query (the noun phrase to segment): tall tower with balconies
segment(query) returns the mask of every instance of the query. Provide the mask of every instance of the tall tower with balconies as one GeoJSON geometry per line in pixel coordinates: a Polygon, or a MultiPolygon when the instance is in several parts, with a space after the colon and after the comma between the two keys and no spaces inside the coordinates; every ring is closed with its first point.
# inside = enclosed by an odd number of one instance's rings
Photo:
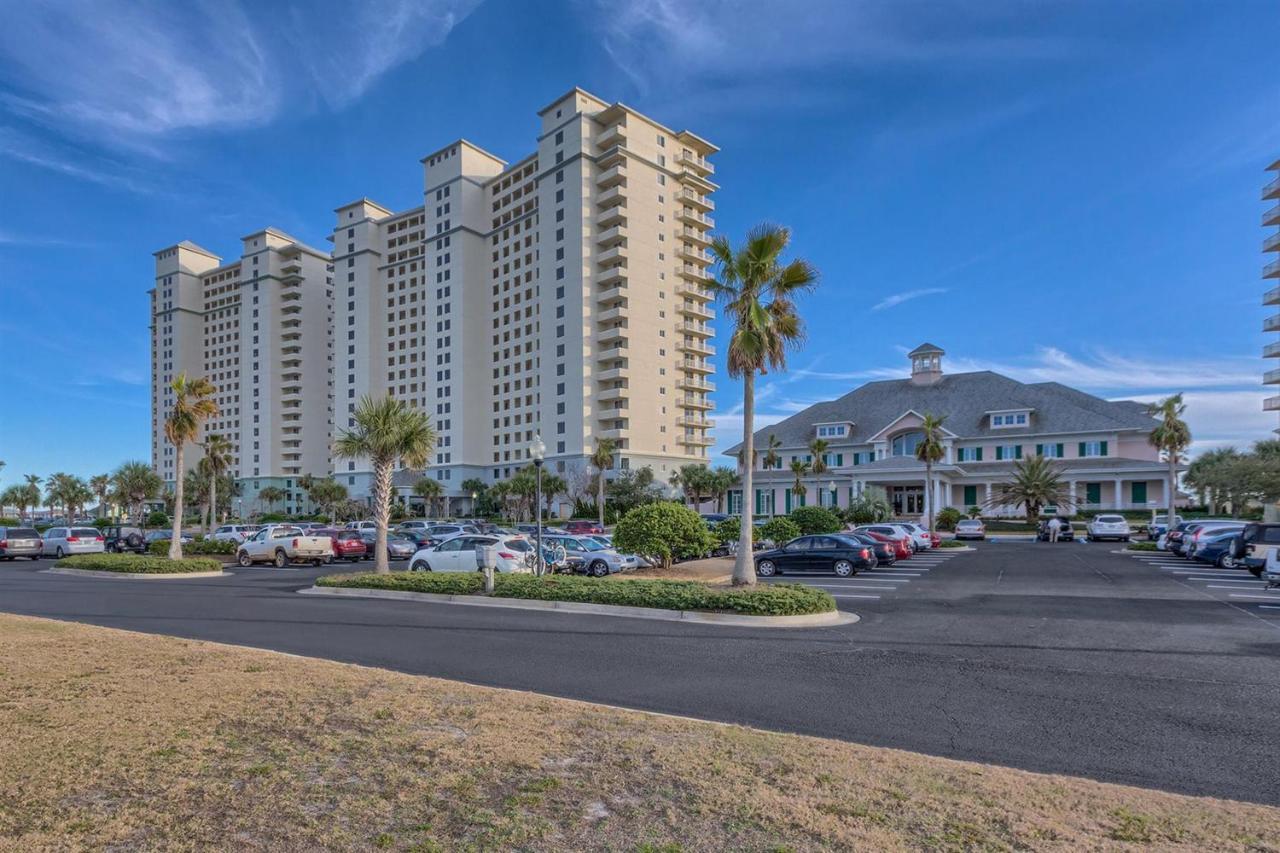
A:
{"type": "MultiPolygon", "coordinates": [[[[1266,257],[1272,259],[1263,266],[1262,275],[1268,286],[1263,299],[1264,306],[1280,306],[1280,257],[1270,253],[1280,253],[1280,230],[1274,230],[1263,239],[1262,249],[1266,257]]],[[[1263,200],[1273,203],[1262,215],[1262,225],[1266,228],[1280,227],[1280,174],[1280,158],[1267,166],[1267,171],[1276,176],[1265,185],[1261,195],[1263,200]]],[[[1280,312],[1264,318],[1263,332],[1280,332],[1280,312]]],[[[1263,352],[1263,358],[1280,358],[1280,340],[1265,345],[1263,352]]],[[[1280,384],[1280,368],[1266,371],[1263,378],[1264,384],[1271,385],[1280,384]]],[[[1280,395],[1267,397],[1264,403],[1264,411],[1280,411],[1280,395]]]]}

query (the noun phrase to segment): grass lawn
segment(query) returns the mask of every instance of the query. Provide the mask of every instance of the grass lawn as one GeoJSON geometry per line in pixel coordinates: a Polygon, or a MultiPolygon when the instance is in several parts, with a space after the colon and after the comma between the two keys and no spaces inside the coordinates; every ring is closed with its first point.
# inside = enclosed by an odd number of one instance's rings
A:
{"type": "Polygon", "coordinates": [[[0,614],[0,848],[9,849],[497,849],[657,851],[718,850],[1116,848],[1128,843],[1187,849],[1280,849],[1280,809],[1161,793],[803,737],[669,718],[269,652],[0,614]]]}

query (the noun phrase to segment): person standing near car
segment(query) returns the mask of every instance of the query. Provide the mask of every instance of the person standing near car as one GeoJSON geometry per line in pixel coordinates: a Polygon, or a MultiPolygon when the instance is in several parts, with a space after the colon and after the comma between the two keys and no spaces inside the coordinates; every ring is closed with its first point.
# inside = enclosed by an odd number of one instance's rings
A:
{"type": "Polygon", "coordinates": [[[1048,523],[1049,539],[1050,543],[1055,543],[1059,541],[1059,537],[1061,528],[1061,521],[1056,517],[1052,517],[1048,523]]]}

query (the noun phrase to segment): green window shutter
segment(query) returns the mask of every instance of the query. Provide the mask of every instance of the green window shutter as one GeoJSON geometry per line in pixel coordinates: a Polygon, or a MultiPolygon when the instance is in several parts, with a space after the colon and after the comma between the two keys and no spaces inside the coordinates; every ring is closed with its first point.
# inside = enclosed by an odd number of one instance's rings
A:
{"type": "Polygon", "coordinates": [[[1086,501],[1091,504],[1099,504],[1101,501],[1101,483],[1086,483],[1086,501]]]}
{"type": "Polygon", "coordinates": [[[983,448],[979,446],[976,450],[976,461],[983,461],[983,448]]]}
{"type": "Polygon", "coordinates": [[[1086,446],[1085,442],[1079,442],[1078,447],[1078,456],[1084,457],[1086,453],[1086,446]]]}
{"type": "Polygon", "coordinates": [[[1015,458],[1020,459],[1022,458],[1022,445],[1015,445],[1014,448],[1015,458]]]}
{"type": "Polygon", "coordinates": [[[1036,444],[1036,456],[1043,456],[1043,444],[1036,444]]]}
{"type": "Polygon", "coordinates": [[[788,515],[792,510],[792,490],[789,487],[785,490],[784,499],[785,510],[788,515]]]}
{"type": "Polygon", "coordinates": [[[755,489],[754,494],[754,514],[762,514],[762,491],[759,489],[755,489]]]}
{"type": "Polygon", "coordinates": [[[843,467],[843,454],[837,452],[836,457],[836,467],[843,467]]]}
{"type": "Polygon", "coordinates": [[[1108,456],[1108,442],[1104,440],[1100,442],[1100,456],[1108,456]]]}
{"type": "Polygon", "coordinates": [[[1064,446],[1061,442],[1056,445],[1056,453],[1058,458],[1064,458],[1064,446]]]}
{"type": "Polygon", "coordinates": [[[1003,458],[1003,453],[1004,449],[1003,446],[997,446],[996,449],[996,457],[995,457],[997,461],[1001,461],[1003,458]]]}
{"type": "Polygon", "coordinates": [[[1147,501],[1147,482],[1133,482],[1131,485],[1131,502],[1135,504],[1145,504],[1147,501]]]}
{"type": "Polygon", "coordinates": [[[963,502],[966,507],[977,505],[977,486],[967,485],[963,489],[963,502]]]}

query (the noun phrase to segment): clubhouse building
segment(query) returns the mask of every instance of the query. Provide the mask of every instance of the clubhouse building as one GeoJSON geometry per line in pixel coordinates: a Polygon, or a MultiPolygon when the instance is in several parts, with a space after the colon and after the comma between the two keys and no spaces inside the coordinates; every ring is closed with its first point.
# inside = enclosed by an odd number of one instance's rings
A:
{"type": "MultiPolygon", "coordinates": [[[[882,487],[897,517],[919,517],[931,508],[983,506],[983,515],[1022,515],[1022,507],[986,507],[996,485],[1009,479],[1018,460],[1039,454],[1059,461],[1076,511],[1094,509],[1147,509],[1167,506],[1168,471],[1148,437],[1158,422],[1136,401],[1108,401],[1055,382],[1023,383],[990,371],[944,374],[942,349],[925,343],[911,352],[911,378],[868,383],[837,399],[819,403],[755,433],[754,512],[763,515],[784,514],[801,505],[844,506],[870,486],[882,487]],[[925,496],[924,464],[914,457],[924,415],[944,416],[944,459],[934,465],[934,496],[925,496]],[[826,473],[803,475],[804,496],[794,489],[796,478],[789,465],[794,460],[814,461],[810,445],[815,438],[826,441],[826,473]],[[776,460],[767,460],[772,435],[776,460]]],[[[729,494],[729,512],[740,512],[744,497],[740,489],[729,494]]],[[[736,458],[740,444],[726,452],[736,458]]]]}

